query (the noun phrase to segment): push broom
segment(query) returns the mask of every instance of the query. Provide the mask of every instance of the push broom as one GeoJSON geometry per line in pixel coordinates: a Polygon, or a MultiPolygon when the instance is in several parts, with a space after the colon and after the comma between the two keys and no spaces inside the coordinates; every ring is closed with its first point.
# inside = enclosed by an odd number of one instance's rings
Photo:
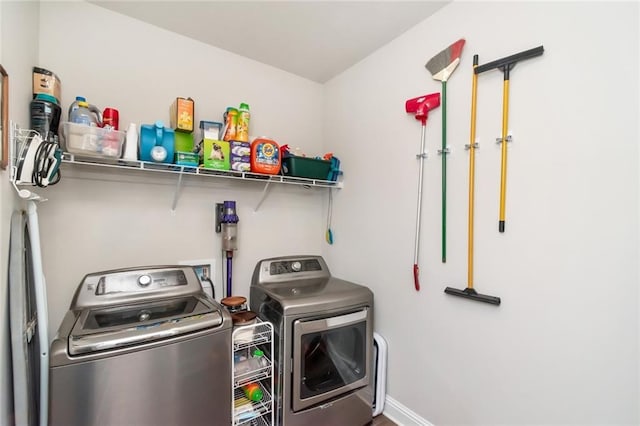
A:
{"type": "Polygon", "coordinates": [[[473,288],[473,248],[474,236],[473,232],[474,216],[474,192],[475,158],[475,151],[477,144],[475,140],[476,136],[476,116],[477,94],[477,74],[475,71],[478,65],[478,55],[474,55],[473,60],[473,65],[474,71],[472,79],[472,94],[471,121],[470,142],[468,146],[469,152],[469,195],[468,218],[468,267],[467,288],[460,290],[446,286],[445,293],[452,295],[466,298],[495,305],[500,305],[501,301],[499,297],[491,296],[480,294],[473,288]]]}
{"type": "Polygon", "coordinates": [[[504,76],[503,89],[503,99],[502,132],[500,141],[501,145],[501,169],[500,192],[499,232],[503,233],[505,228],[506,181],[507,165],[508,120],[509,104],[509,92],[510,72],[517,62],[523,60],[528,59],[542,55],[544,51],[543,45],[538,47],[531,49],[475,67],[474,73],[477,74],[496,68],[502,71],[504,76]]]}
{"type": "Polygon", "coordinates": [[[429,60],[425,66],[429,71],[435,80],[441,81],[442,85],[442,147],[439,151],[442,157],[442,262],[446,263],[446,179],[446,157],[449,152],[447,144],[447,118],[446,114],[447,108],[447,94],[446,89],[448,80],[460,62],[460,56],[466,40],[460,39],[438,54],[429,60]]]}
{"type": "Polygon", "coordinates": [[[440,106],[440,93],[433,93],[419,97],[407,100],[405,106],[406,112],[415,114],[415,118],[420,121],[422,126],[421,137],[421,146],[420,153],[416,155],[420,162],[419,167],[418,194],[416,220],[416,226],[414,252],[414,263],[413,267],[414,283],[416,291],[420,290],[418,261],[419,253],[420,230],[421,214],[424,160],[427,156],[425,149],[426,124],[429,111],[440,106]]]}

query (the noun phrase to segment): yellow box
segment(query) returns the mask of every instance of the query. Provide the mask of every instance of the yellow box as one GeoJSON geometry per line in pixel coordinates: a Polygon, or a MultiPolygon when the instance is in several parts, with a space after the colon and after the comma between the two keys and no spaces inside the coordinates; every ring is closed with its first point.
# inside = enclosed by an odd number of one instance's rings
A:
{"type": "Polygon", "coordinates": [[[194,99],[177,97],[170,107],[170,127],[176,130],[176,131],[190,133],[194,131],[194,99]]]}

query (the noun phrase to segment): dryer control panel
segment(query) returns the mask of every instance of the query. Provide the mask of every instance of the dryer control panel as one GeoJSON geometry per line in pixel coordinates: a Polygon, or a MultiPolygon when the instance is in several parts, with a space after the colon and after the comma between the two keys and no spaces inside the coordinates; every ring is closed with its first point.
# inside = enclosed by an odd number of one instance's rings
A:
{"type": "Polygon", "coordinates": [[[312,278],[327,278],[331,277],[328,267],[321,256],[293,256],[289,257],[283,257],[261,260],[254,271],[253,282],[262,284],[283,282],[297,280],[306,280],[312,278]]]}
{"type": "Polygon", "coordinates": [[[318,259],[312,259],[290,260],[271,262],[269,271],[270,275],[277,275],[291,273],[296,273],[312,271],[321,271],[322,268],[318,259]]]}

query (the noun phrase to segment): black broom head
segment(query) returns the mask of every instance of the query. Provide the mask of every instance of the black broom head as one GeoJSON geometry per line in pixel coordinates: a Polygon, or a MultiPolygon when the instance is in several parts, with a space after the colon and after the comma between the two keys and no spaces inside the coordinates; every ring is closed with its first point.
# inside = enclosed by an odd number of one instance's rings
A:
{"type": "Polygon", "coordinates": [[[465,298],[481,302],[492,304],[497,306],[501,304],[501,299],[498,297],[480,294],[476,292],[473,288],[466,288],[463,290],[461,290],[449,287],[446,286],[445,293],[448,294],[465,298]]]}

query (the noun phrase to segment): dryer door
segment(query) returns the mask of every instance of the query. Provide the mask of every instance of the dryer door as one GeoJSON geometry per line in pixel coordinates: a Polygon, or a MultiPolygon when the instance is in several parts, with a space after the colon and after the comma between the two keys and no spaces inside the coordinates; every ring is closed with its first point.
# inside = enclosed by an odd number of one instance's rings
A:
{"type": "Polygon", "coordinates": [[[151,302],[84,310],[80,315],[69,337],[68,348],[70,355],[75,355],[122,347],[140,343],[153,341],[220,326],[223,322],[223,317],[220,311],[201,298],[193,296],[160,300],[151,302]]]}
{"type": "Polygon", "coordinates": [[[302,319],[294,321],[293,386],[293,410],[297,411],[326,401],[343,393],[366,386],[370,383],[371,353],[371,321],[369,309],[365,308],[358,311],[325,318],[308,320],[302,319]]]}

